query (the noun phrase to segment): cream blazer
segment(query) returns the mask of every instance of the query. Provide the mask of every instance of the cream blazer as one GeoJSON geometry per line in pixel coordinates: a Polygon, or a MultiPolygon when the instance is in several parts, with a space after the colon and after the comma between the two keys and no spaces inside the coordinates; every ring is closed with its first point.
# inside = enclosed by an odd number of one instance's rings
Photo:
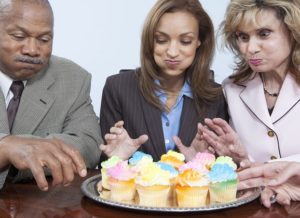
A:
{"type": "Polygon", "coordinates": [[[255,161],[264,162],[277,158],[286,158],[289,160],[300,161],[300,87],[291,75],[287,74],[283,84],[272,114],[269,114],[263,88],[262,82],[258,73],[253,73],[254,78],[243,85],[234,84],[231,79],[225,79],[223,83],[224,94],[227,100],[230,118],[230,124],[237,132],[242,142],[246,146],[250,159],[255,161]]]}

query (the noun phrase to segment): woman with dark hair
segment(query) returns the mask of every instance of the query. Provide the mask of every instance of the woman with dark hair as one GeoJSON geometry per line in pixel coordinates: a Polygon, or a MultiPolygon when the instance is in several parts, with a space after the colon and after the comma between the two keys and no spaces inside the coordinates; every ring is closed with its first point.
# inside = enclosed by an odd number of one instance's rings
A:
{"type": "Polygon", "coordinates": [[[220,85],[213,82],[212,73],[210,68],[214,52],[214,30],[212,22],[198,0],[159,0],[150,11],[144,25],[141,43],[141,67],[135,70],[128,70],[109,77],[106,82],[103,92],[100,116],[101,130],[107,144],[99,147],[108,156],[117,155],[125,159],[129,157],[138,149],[153,156],[154,160],[158,160],[160,156],[170,150],[175,150],[177,146],[187,159],[191,158],[189,154],[193,154],[198,150],[206,150],[206,144],[199,139],[200,134],[198,127],[205,117],[212,118],[219,117],[227,120],[227,112],[225,102],[220,85]],[[182,144],[191,145],[185,148],[182,144]]]}

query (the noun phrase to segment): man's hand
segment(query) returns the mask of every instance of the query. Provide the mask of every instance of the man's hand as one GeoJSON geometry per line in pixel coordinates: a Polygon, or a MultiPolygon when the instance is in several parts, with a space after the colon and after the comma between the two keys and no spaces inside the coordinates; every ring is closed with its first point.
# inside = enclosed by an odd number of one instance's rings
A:
{"type": "Polygon", "coordinates": [[[66,144],[60,140],[56,139],[41,139],[29,138],[14,136],[7,136],[0,141],[0,165],[2,168],[6,165],[11,164],[20,170],[24,170],[29,169],[32,173],[36,181],[39,188],[44,191],[48,190],[48,183],[45,176],[43,168],[47,168],[51,171],[53,179],[52,185],[62,184],[67,186],[74,178],[74,173],[78,174],[83,177],[86,176],[87,172],[85,163],[79,151],[66,144]]]}
{"type": "Polygon", "coordinates": [[[148,140],[148,136],[146,135],[142,135],[136,139],[132,139],[128,134],[125,128],[123,127],[124,123],[123,121],[119,121],[110,129],[110,133],[106,134],[105,135],[104,137],[107,143],[106,145],[102,144],[99,146],[100,150],[104,152],[108,157],[115,156],[117,156],[124,160],[127,159],[132,156],[133,153],[143,144],[148,140]]]}

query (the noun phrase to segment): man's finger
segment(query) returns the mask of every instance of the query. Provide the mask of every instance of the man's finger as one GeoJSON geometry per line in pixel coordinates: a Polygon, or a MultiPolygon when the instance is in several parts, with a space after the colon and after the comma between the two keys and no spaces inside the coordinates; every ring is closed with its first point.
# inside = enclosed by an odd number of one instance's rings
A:
{"type": "Polygon", "coordinates": [[[66,144],[62,144],[64,145],[61,147],[64,152],[69,155],[72,161],[75,165],[77,170],[77,172],[81,177],[85,177],[87,173],[87,169],[83,158],[82,157],[80,153],[77,149],[73,148],[70,146],[66,144]]]}
{"type": "Polygon", "coordinates": [[[37,184],[37,185],[41,190],[46,191],[49,189],[47,180],[46,179],[43,168],[42,167],[38,161],[31,159],[29,163],[28,161],[28,166],[37,184]]]}

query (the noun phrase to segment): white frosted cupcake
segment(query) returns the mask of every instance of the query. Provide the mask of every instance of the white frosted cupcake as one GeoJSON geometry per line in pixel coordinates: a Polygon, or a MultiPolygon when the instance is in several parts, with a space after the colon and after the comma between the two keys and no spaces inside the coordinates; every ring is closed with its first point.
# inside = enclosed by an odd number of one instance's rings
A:
{"type": "Polygon", "coordinates": [[[170,188],[170,173],[166,171],[161,169],[156,163],[149,163],[142,168],[135,180],[137,190],[139,198],[139,204],[143,206],[161,207],[165,207],[169,206],[168,203],[168,199],[170,188]]]}

